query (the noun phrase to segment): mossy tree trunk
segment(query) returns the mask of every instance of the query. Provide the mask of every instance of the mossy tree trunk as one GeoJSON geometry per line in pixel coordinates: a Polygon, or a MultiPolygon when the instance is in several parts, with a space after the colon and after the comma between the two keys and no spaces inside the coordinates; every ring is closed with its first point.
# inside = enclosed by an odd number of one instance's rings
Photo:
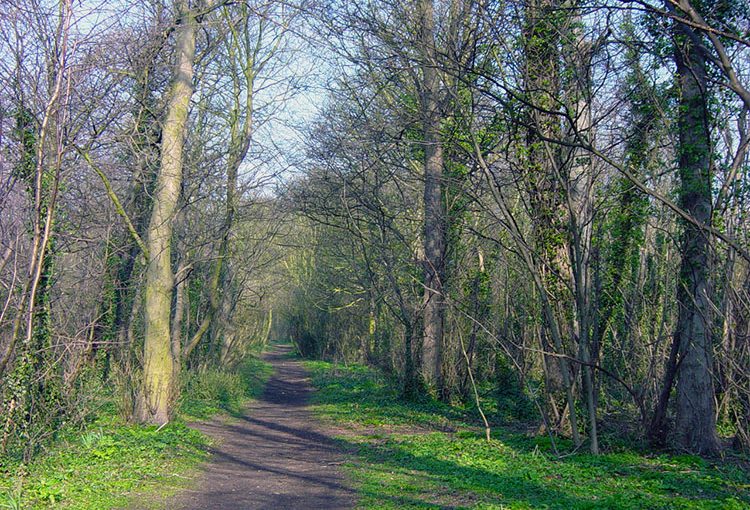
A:
{"type": "Polygon", "coordinates": [[[712,308],[710,293],[710,238],[701,226],[710,226],[712,213],[711,169],[712,163],[708,100],[708,80],[706,58],[695,45],[695,40],[700,37],[694,30],[686,25],[678,24],[675,57],[680,95],[678,114],[678,158],[680,186],[679,195],[682,206],[699,224],[686,223],[682,236],[682,258],[677,291],[679,314],[674,341],[678,345],[679,355],[677,379],[675,439],[678,447],[700,454],[712,454],[718,452],[719,446],[717,438],[713,375],[712,308]]]}
{"type": "Polygon", "coordinates": [[[526,166],[526,185],[529,193],[535,248],[540,264],[528,265],[541,273],[534,280],[540,282],[540,295],[548,295],[554,299],[548,300],[542,296],[546,330],[553,342],[551,346],[543,337],[541,346],[544,351],[554,350],[553,355],[544,355],[543,361],[548,368],[547,386],[553,388],[558,385],[554,380],[554,367],[558,367],[569,414],[572,438],[577,446],[581,443],[575,410],[574,379],[572,368],[565,356],[570,354],[562,339],[566,336],[566,323],[559,305],[564,303],[564,291],[560,276],[568,271],[565,239],[560,233],[566,228],[561,194],[559,173],[562,166],[560,147],[550,142],[563,139],[559,117],[553,113],[559,109],[560,86],[560,29],[567,15],[556,0],[530,0],[526,5],[524,35],[525,40],[524,89],[529,106],[526,110],[524,121],[527,127],[525,152],[526,166]]]}
{"type": "Polygon", "coordinates": [[[148,241],[149,257],[144,288],[145,294],[145,328],[142,389],[136,411],[137,419],[143,423],[164,424],[170,419],[174,378],[173,356],[171,350],[170,326],[173,279],[171,264],[171,249],[172,227],[183,178],[183,149],[190,102],[193,91],[193,72],[197,23],[186,0],[177,0],[175,5],[178,17],[178,24],[175,34],[176,54],[166,120],[163,128],[160,165],[153,201],[153,208],[148,230],[148,241]]]}

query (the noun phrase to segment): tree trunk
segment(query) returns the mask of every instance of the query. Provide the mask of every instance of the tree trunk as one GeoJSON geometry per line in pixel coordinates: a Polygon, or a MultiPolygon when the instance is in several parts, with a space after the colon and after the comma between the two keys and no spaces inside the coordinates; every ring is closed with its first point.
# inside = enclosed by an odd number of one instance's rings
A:
{"type": "MultiPolygon", "coordinates": [[[[594,311],[592,303],[592,240],[594,217],[594,178],[591,157],[584,149],[573,148],[570,153],[570,169],[566,181],[568,199],[570,239],[569,246],[575,302],[576,319],[575,325],[579,346],[578,356],[582,363],[583,389],[588,411],[590,451],[594,454],[599,454],[597,423],[597,415],[591,352],[594,311]]],[[[574,46],[570,49],[573,54],[569,65],[574,76],[570,89],[571,112],[574,116],[572,123],[572,141],[587,144],[592,143],[593,133],[591,114],[591,62],[594,50],[592,43],[586,40],[581,32],[582,21],[577,13],[572,19],[574,46]]]]}
{"type": "Polygon", "coordinates": [[[750,453],[750,304],[747,299],[750,295],[750,269],[745,261],[738,261],[743,266],[744,280],[740,282],[741,288],[733,293],[736,301],[733,321],[735,326],[733,333],[734,339],[732,352],[735,367],[732,376],[732,381],[736,389],[737,409],[735,413],[736,432],[735,441],[744,452],[750,453]]]}
{"type": "Polygon", "coordinates": [[[443,200],[443,152],[440,128],[441,119],[440,104],[440,83],[435,56],[434,7],[432,0],[419,0],[421,23],[421,63],[423,76],[421,104],[424,141],[424,269],[425,279],[422,352],[422,377],[427,385],[436,389],[439,395],[443,393],[442,368],[442,358],[445,315],[444,284],[444,263],[446,244],[446,221],[443,200]]]}
{"type": "Polygon", "coordinates": [[[567,324],[559,304],[563,305],[565,292],[557,276],[568,272],[565,240],[559,234],[564,225],[559,174],[562,160],[559,147],[549,141],[563,139],[559,117],[550,112],[559,111],[560,84],[560,25],[564,13],[556,0],[531,0],[526,6],[524,87],[529,105],[526,112],[527,134],[527,150],[526,180],[529,192],[535,247],[542,264],[531,262],[527,264],[529,269],[538,272],[534,275],[542,300],[546,327],[553,340],[557,356],[549,356],[544,361],[549,368],[558,365],[570,414],[571,434],[577,447],[580,443],[573,386],[574,375],[570,365],[564,356],[568,354],[563,338],[568,336],[567,324]]]}
{"type": "MultiPolygon", "coordinates": [[[[675,435],[677,446],[691,452],[702,454],[715,454],[719,448],[716,432],[716,424],[713,377],[712,312],[709,294],[710,239],[701,228],[691,223],[686,223],[682,237],[682,258],[677,292],[679,312],[676,334],[680,354],[677,383],[677,413],[675,435]]],[[[705,57],[694,45],[693,39],[700,36],[686,25],[677,25],[677,44],[675,56],[681,97],[678,111],[680,199],[685,210],[702,225],[710,226],[712,210],[711,181],[711,145],[708,120],[707,87],[708,81],[705,57]]]]}
{"type": "Polygon", "coordinates": [[[180,265],[177,272],[178,278],[175,289],[175,293],[174,314],[172,322],[171,341],[171,349],[175,374],[178,374],[180,370],[181,360],[182,330],[185,305],[185,288],[187,281],[187,275],[183,274],[188,270],[187,266],[180,265]]]}
{"type": "Polygon", "coordinates": [[[141,423],[165,424],[170,418],[174,375],[170,332],[171,298],[173,287],[173,276],[171,266],[171,247],[172,225],[181,188],[183,169],[183,149],[190,101],[193,91],[193,72],[196,32],[196,21],[189,8],[187,0],[177,0],[176,4],[179,20],[176,32],[176,56],[167,114],[162,137],[161,162],[153,202],[153,208],[148,230],[149,261],[146,273],[145,292],[145,321],[144,364],[142,389],[136,414],[141,423]]]}

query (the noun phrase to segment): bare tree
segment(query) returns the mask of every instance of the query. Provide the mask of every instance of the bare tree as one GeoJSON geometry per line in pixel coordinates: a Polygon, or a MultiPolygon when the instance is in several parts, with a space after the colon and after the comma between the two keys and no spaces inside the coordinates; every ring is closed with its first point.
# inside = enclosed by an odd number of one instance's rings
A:
{"type": "Polygon", "coordinates": [[[176,54],[166,120],[162,134],[161,153],[161,164],[157,178],[151,217],[149,224],[147,240],[149,253],[144,289],[145,301],[145,324],[143,385],[137,412],[138,419],[145,423],[163,424],[170,420],[173,395],[175,382],[170,330],[173,278],[171,259],[172,226],[180,193],[183,173],[183,149],[190,103],[193,91],[193,77],[197,24],[196,16],[186,0],[176,0],[175,7],[178,23],[175,33],[176,54]]]}

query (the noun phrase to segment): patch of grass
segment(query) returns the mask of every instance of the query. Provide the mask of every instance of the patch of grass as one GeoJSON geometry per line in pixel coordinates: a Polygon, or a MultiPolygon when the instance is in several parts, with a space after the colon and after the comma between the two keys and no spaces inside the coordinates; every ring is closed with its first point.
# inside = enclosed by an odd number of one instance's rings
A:
{"type": "Polygon", "coordinates": [[[422,428],[442,430],[460,424],[468,424],[469,416],[467,410],[427,398],[420,402],[405,402],[398,398],[399,393],[396,382],[378,371],[359,365],[337,365],[322,361],[306,361],[305,365],[311,372],[313,385],[320,390],[315,401],[315,409],[318,414],[341,425],[360,426],[377,426],[391,428],[422,428]]]}
{"type": "Polygon", "coordinates": [[[272,372],[272,368],[270,364],[256,357],[249,357],[233,372],[224,371],[214,368],[207,369],[201,372],[185,374],[179,407],[181,415],[188,420],[196,420],[205,419],[218,413],[225,412],[234,416],[240,415],[245,404],[250,400],[259,396],[272,372]]]}
{"type": "Polygon", "coordinates": [[[0,508],[17,508],[30,509],[43,508],[102,509],[126,505],[131,496],[158,489],[161,495],[168,495],[186,484],[188,471],[206,457],[207,437],[181,423],[170,424],[159,430],[155,427],[126,426],[113,420],[108,422],[99,420],[89,431],[77,434],[69,433],[49,450],[40,455],[29,465],[5,461],[0,467],[0,508]]]}
{"type": "Polygon", "coordinates": [[[163,428],[123,424],[117,416],[116,407],[112,401],[100,407],[99,418],[82,431],[64,430],[51,447],[37,455],[28,466],[12,459],[0,457],[0,510],[55,508],[89,510],[126,507],[136,496],[140,500],[145,497],[148,508],[168,508],[167,497],[190,483],[192,469],[207,457],[208,437],[186,426],[184,422],[208,418],[220,412],[238,414],[249,400],[260,395],[272,371],[271,365],[257,358],[249,358],[234,372],[207,371],[186,376],[177,419],[163,428]]]}
{"type": "Polygon", "coordinates": [[[552,454],[548,438],[534,438],[505,428],[494,428],[492,443],[483,439],[483,431],[473,425],[467,411],[432,402],[409,404],[398,401],[394,384],[376,371],[359,366],[343,366],[320,362],[308,362],[317,391],[314,398],[315,411],[322,417],[348,429],[340,439],[356,453],[347,468],[360,490],[360,508],[399,509],[459,508],[502,509],[558,508],[565,509],[735,509],[750,508],[750,475],[736,466],[715,464],[693,456],[651,455],[626,449],[597,456],[576,453],[560,459],[552,454]]]}

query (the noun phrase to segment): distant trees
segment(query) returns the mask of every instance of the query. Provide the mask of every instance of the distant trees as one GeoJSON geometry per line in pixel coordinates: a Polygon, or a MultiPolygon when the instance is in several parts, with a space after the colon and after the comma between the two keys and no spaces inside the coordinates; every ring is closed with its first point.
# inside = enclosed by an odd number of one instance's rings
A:
{"type": "Polygon", "coordinates": [[[744,217],[737,209],[727,217],[726,200],[744,202],[743,180],[747,176],[746,84],[736,68],[749,49],[740,27],[747,27],[747,14],[729,5],[700,11],[688,2],[617,4],[533,2],[437,2],[374,3],[355,8],[327,6],[338,35],[334,50],[347,59],[318,127],[310,133],[314,143],[306,179],[292,186],[318,239],[358,238],[349,256],[313,249],[316,267],[346,267],[346,279],[339,271],[307,284],[316,287],[316,330],[299,323],[293,333],[301,345],[315,341],[319,353],[360,357],[392,368],[407,383],[413,356],[422,361],[421,379],[445,398],[460,398],[468,369],[486,392],[515,396],[518,417],[535,407],[541,430],[569,435],[577,447],[586,440],[592,452],[599,451],[599,430],[636,424],[642,436],[692,452],[715,454],[717,419],[744,438],[743,410],[728,420],[726,409],[746,409],[743,398],[728,397],[726,391],[746,394],[729,374],[747,372],[723,353],[736,352],[744,321],[726,311],[745,299],[739,272],[726,279],[724,268],[747,256],[744,217]],[[371,333],[390,316],[397,321],[403,343],[371,333]],[[422,350],[412,347],[414,324],[423,324],[422,350]],[[402,282],[389,294],[373,275],[402,282]],[[422,256],[426,267],[421,276],[411,270],[422,256]],[[388,230],[396,232],[397,242],[382,243],[388,230]],[[325,325],[342,323],[358,325],[339,330],[325,325]],[[420,300],[414,286],[423,286],[425,299],[420,300]],[[341,293],[355,296],[342,307],[341,293]],[[391,295],[406,306],[394,307],[391,295]],[[393,266],[395,252],[403,265],[393,266]]]}
{"type": "MultiPolygon", "coordinates": [[[[283,71],[275,61],[283,55],[290,21],[298,11],[274,3],[226,5],[209,2],[191,6],[181,1],[174,5],[178,17],[175,30],[175,61],[171,86],[169,90],[160,149],[161,160],[155,188],[153,209],[148,232],[148,259],[144,289],[144,317],[145,321],[143,403],[137,409],[138,419],[144,422],[163,423],[169,419],[178,390],[175,377],[182,363],[192,359],[203,339],[212,337],[202,356],[206,363],[228,363],[249,339],[236,338],[230,323],[244,289],[229,262],[236,235],[239,208],[243,205],[243,190],[253,190],[263,183],[249,173],[240,181],[241,166],[246,163],[254,133],[256,107],[269,99],[255,97],[259,87],[265,87],[283,71]],[[184,170],[180,168],[191,160],[182,152],[188,130],[194,83],[196,32],[200,23],[208,27],[214,38],[207,39],[201,49],[204,54],[213,54],[218,63],[198,67],[204,81],[197,81],[201,97],[194,129],[207,131],[187,140],[195,144],[211,143],[202,137],[218,129],[226,138],[226,146],[218,153],[223,181],[216,184],[224,190],[222,215],[215,235],[218,242],[212,255],[205,285],[206,307],[195,314],[186,301],[191,271],[197,264],[188,253],[180,254],[179,274],[173,273],[174,258],[171,253],[174,226],[177,222],[184,170]],[[183,328],[182,316],[193,315],[198,319],[192,328],[183,328]],[[211,93],[221,94],[216,98],[202,96],[211,93]],[[183,329],[190,335],[183,344],[183,329]],[[227,91],[220,93],[220,87],[227,87],[227,91]],[[211,73],[218,73],[210,80],[211,73]]],[[[269,103],[275,107],[294,91],[285,85],[269,103]]],[[[273,227],[255,241],[267,251],[269,241],[275,234],[273,227]]],[[[242,262],[249,271],[254,261],[250,258],[242,262]]],[[[191,148],[197,154],[207,149],[198,145],[191,148]]],[[[192,250],[194,243],[184,242],[183,249],[192,250]]],[[[265,325],[265,316],[256,318],[265,325]]]]}
{"type": "Polygon", "coordinates": [[[271,296],[279,253],[271,240],[283,230],[283,224],[270,218],[283,216],[266,188],[278,172],[269,161],[275,154],[258,138],[254,151],[250,148],[257,126],[273,120],[299,84],[299,77],[282,80],[293,55],[287,50],[289,22],[299,11],[277,2],[187,2],[110,3],[93,10],[62,0],[3,5],[2,17],[0,116],[1,179],[0,250],[0,364],[1,454],[31,455],[63,425],[85,422],[96,409],[88,402],[113,398],[124,418],[161,425],[172,418],[183,379],[179,369],[185,360],[187,373],[199,366],[219,366],[228,371],[246,355],[249,347],[267,340],[272,319],[271,296]]]}

